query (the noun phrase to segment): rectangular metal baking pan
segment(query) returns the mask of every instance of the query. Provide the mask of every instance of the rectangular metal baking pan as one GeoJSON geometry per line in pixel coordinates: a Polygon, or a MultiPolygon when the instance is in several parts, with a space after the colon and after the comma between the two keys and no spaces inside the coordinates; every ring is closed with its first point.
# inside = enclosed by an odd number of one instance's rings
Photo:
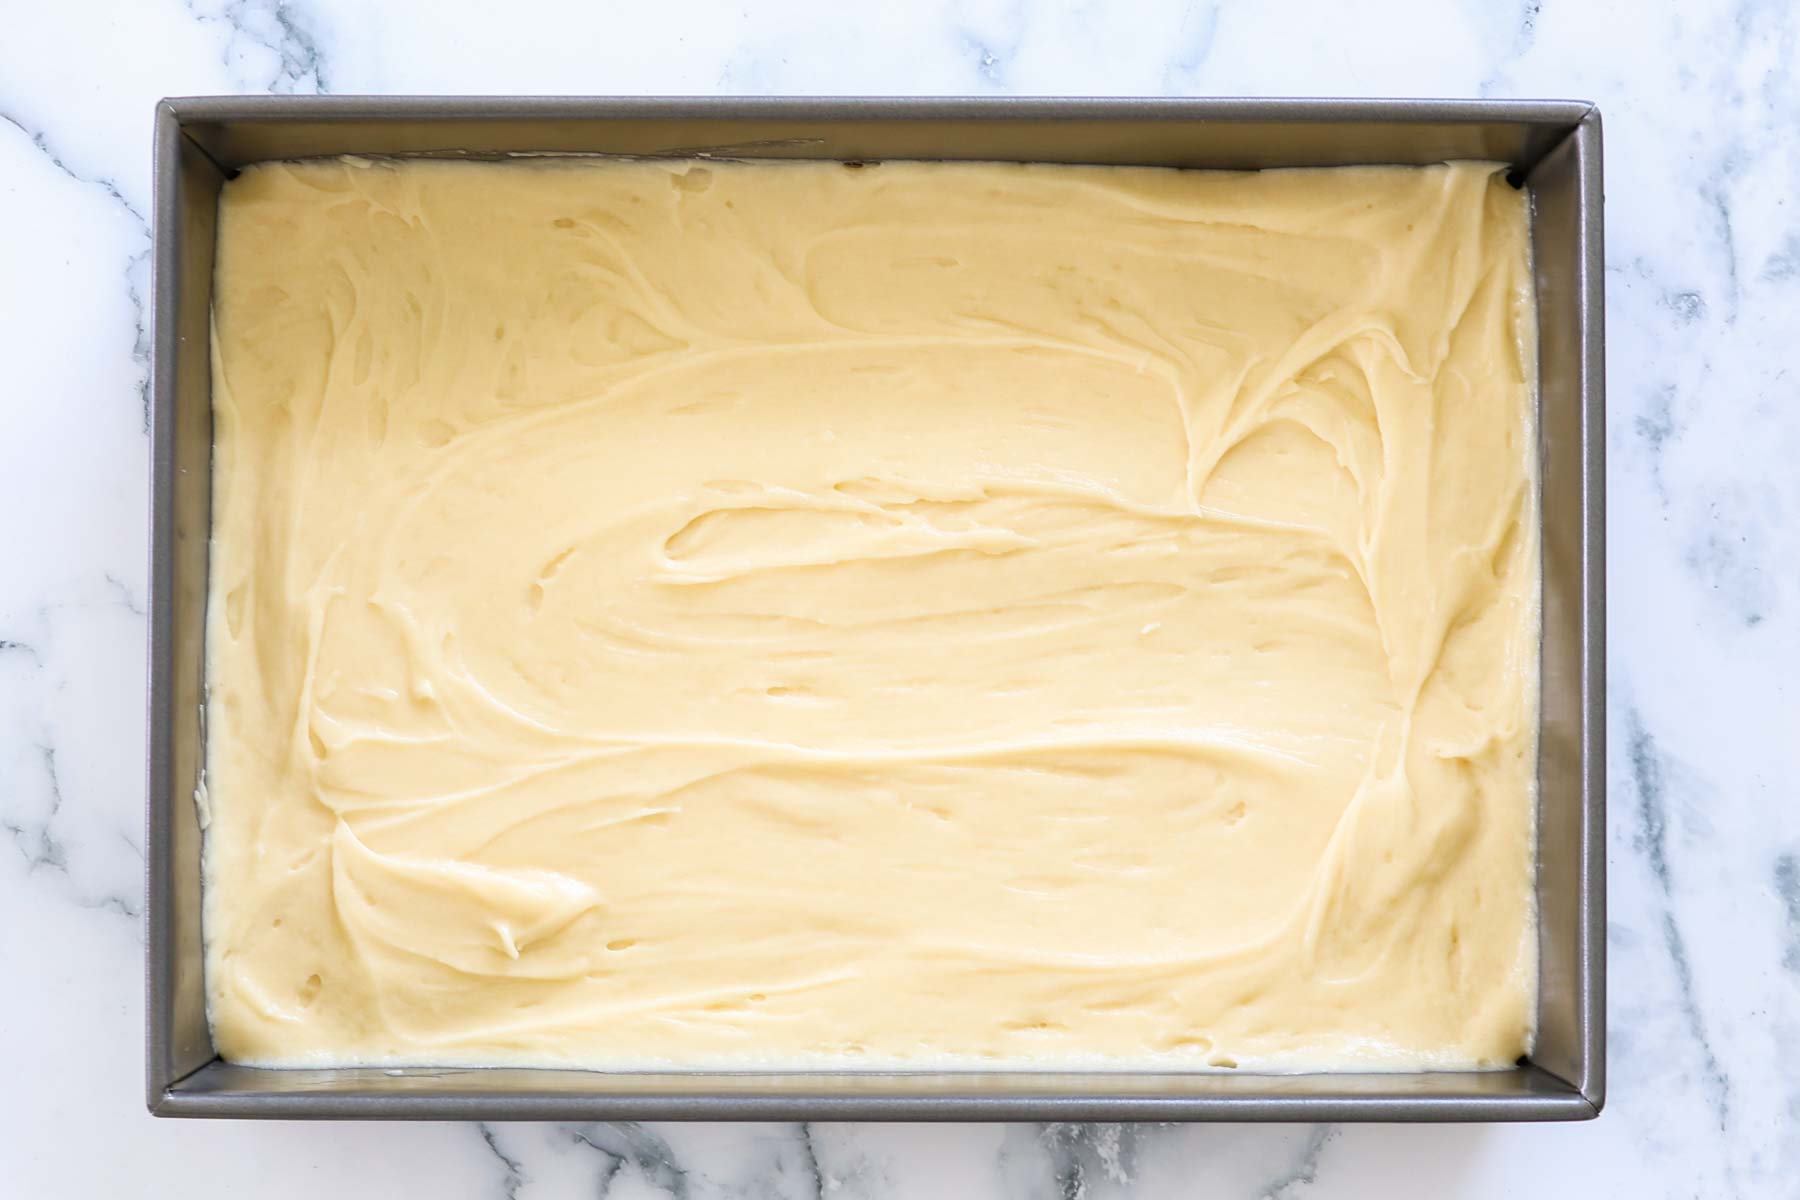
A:
{"type": "Polygon", "coordinates": [[[156,108],[148,800],[147,1106],[156,1115],[295,1118],[995,1120],[1562,1120],[1596,1116],[1604,1091],[1604,467],[1601,128],[1598,110],[1584,102],[1304,100],[268,98],[167,99],[156,108]],[[216,1057],[205,1020],[200,915],[200,831],[192,798],[203,757],[203,612],[206,599],[210,476],[209,314],[216,206],[221,182],[253,161],[335,154],[489,156],[520,151],[842,159],[984,159],[1237,168],[1483,159],[1509,162],[1531,194],[1539,320],[1543,615],[1538,901],[1541,972],[1536,1053],[1512,1070],[1484,1073],[1267,1075],[1167,1073],[599,1073],[531,1069],[273,1070],[235,1066],[216,1057]]]}

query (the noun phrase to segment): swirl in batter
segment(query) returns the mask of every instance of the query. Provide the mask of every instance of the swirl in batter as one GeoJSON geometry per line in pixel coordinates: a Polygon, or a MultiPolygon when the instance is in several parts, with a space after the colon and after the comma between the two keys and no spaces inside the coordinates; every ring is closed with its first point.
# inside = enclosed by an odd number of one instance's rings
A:
{"type": "Polygon", "coordinates": [[[896,1066],[976,1064],[1375,1069],[1509,1065],[1530,1043],[1536,967],[1532,897],[1538,566],[1526,201],[1485,164],[1238,174],[993,164],[377,163],[343,160],[253,167],[225,188],[218,241],[206,899],[209,1010],[222,1054],[249,1063],[896,1066]]]}

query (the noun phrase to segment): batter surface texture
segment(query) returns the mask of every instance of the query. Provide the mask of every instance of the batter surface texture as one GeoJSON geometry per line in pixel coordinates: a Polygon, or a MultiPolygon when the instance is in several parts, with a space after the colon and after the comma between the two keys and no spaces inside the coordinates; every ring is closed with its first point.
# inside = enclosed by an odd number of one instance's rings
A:
{"type": "Polygon", "coordinates": [[[205,910],[210,1014],[225,1057],[255,1064],[889,1065],[1002,1064],[1382,1069],[1509,1065],[1529,1045],[1536,973],[1532,878],[1539,561],[1526,199],[1486,164],[1237,174],[988,164],[382,163],[342,160],[253,167],[225,187],[218,242],[205,910]]]}

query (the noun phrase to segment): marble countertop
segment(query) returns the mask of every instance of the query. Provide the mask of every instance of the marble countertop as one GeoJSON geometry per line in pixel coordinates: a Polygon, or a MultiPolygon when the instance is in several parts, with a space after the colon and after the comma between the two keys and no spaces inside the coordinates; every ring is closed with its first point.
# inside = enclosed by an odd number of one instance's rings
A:
{"type": "Polygon", "coordinates": [[[0,1193],[23,1197],[427,1194],[440,1197],[1317,1196],[1780,1196],[1800,1190],[1800,412],[1800,21],[1784,3],[1475,0],[1425,4],[1148,0],[1135,6],[988,0],[887,5],[661,3],[620,11],[556,0],[494,8],[471,0],[142,0],[14,8],[0,52],[0,426],[0,957],[12,982],[0,1004],[8,1069],[0,1102],[0,1193]],[[394,1125],[156,1122],[142,1110],[142,844],[148,239],[151,107],[164,94],[316,91],[364,93],[870,93],[1511,96],[1592,98],[1605,112],[1608,197],[1611,983],[1609,1108],[1595,1124],[1534,1127],[394,1125]]]}

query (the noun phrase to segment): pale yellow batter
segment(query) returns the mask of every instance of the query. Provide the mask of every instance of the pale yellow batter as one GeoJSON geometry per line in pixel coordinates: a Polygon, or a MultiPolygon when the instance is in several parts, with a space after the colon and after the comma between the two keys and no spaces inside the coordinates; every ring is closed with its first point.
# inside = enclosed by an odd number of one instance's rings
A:
{"type": "Polygon", "coordinates": [[[210,1014],[225,1057],[260,1064],[1117,1065],[1279,1069],[1507,1065],[1529,1046],[1535,978],[1532,883],[1538,572],[1526,201],[1485,165],[1237,174],[1036,166],[538,162],[505,164],[321,162],[248,169],[223,194],[217,271],[206,920],[210,1014]]]}

